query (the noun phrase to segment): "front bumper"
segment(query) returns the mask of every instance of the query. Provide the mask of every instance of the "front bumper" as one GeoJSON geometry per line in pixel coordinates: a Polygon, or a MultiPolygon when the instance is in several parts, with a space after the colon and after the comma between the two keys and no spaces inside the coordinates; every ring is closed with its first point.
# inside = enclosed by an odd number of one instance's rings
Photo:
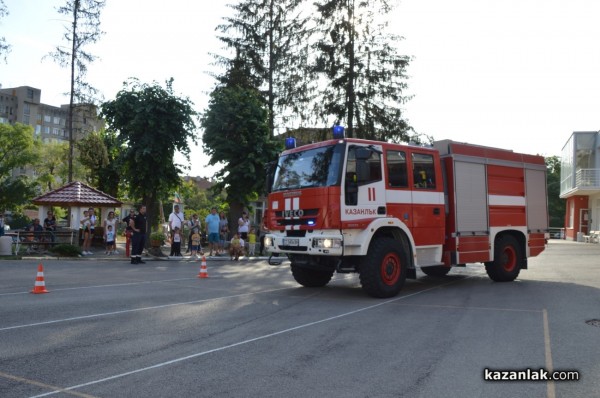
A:
{"type": "Polygon", "coordinates": [[[335,256],[341,256],[343,253],[343,237],[339,232],[323,231],[316,231],[312,232],[307,232],[305,236],[301,237],[295,236],[287,236],[283,233],[279,234],[273,233],[266,234],[265,239],[265,248],[273,253],[296,254],[335,256]]]}

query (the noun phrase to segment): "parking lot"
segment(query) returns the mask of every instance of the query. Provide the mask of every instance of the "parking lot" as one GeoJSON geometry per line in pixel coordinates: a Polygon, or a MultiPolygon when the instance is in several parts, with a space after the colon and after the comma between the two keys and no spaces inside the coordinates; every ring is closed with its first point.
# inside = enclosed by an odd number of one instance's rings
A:
{"type": "Polygon", "coordinates": [[[184,261],[152,261],[134,266],[126,260],[43,260],[46,294],[31,294],[40,260],[0,261],[0,397],[80,396],[93,397],[438,397],[600,397],[600,245],[551,240],[546,252],[529,260],[529,266],[514,283],[494,283],[488,279],[483,266],[474,264],[453,270],[445,279],[428,278],[419,272],[418,280],[408,280],[399,297],[383,300],[370,298],[361,290],[357,274],[336,274],[327,288],[309,289],[298,286],[290,274],[288,263],[273,268],[264,261],[208,261],[208,278],[198,278],[200,263],[184,261]],[[579,381],[484,381],[486,370],[541,370],[577,371],[579,381]]]}

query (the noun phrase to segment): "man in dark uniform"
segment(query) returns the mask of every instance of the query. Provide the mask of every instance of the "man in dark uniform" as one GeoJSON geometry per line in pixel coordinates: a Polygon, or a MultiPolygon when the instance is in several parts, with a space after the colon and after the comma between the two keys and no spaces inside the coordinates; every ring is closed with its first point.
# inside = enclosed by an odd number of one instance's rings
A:
{"type": "Polygon", "coordinates": [[[131,264],[141,264],[145,263],[141,258],[142,252],[145,244],[146,228],[147,224],[146,215],[146,206],[141,205],[138,213],[134,218],[130,220],[129,224],[132,229],[132,241],[131,264]]]}

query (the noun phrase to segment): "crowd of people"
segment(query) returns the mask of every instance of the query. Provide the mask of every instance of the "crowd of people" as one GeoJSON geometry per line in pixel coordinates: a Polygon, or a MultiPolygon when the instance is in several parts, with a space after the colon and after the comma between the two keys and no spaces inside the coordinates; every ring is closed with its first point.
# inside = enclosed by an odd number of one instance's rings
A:
{"type": "MultiPolygon", "coordinates": [[[[231,260],[239,260],[240,257],[262,255],[265,249],[256,228],[251,225],[248,213],[244,211],[234,228],[230,228],[229,222],[225,212],[218,213],[216,207],[211,208],[210,212],[202,222],[196,214],[192,214],[190,218],[186,219],[178,204],[174,204],[172,213],[168,216],[168,242],[170,246],[169,257],[178,258],[183,257],[182,252],[185,246],[185,255],[189,254],[193,258],[199,258],[205,254],[203,247],[204,241],[208,256],[229,256],[231,260]]],[[[128,214],[121,221],[124,225],[126,235],[131,238],[131,264],[143,263],[141,256],[146,242],[146,231],[147,223],[145,206],[140,206],[137,211],[130,209],[128,214]]],[[[94,207],[83,212],[83,216],[80,220],[82,241],[81,246],[82,254],[86,256],[92,254],[91,247],[95,229],[98,222],[94,207]]],[[[110,211],[102,222],[102,237],[105,247],[105,255],[117,254],[116,241],[119,222],[114,211],[110,211]]],[[[46,230],[56,230],[56,220],[50,210],[43,226],[46,230]]],[[[32,231],[42,230],[39,226],[35,221],[32,225],[32,231]]]]}

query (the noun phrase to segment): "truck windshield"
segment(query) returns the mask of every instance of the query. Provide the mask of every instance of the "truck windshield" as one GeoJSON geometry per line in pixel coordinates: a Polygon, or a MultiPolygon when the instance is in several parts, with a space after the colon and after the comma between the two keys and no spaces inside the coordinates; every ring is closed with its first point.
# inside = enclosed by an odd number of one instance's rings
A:
{"type": "Polygon", "coordinates": [[[273,191],[314,187],[319,187],[339,185],[341,162],[344,144],[338,144],[329,146],[311,149],[280,156],[274,178],[273,191]]]}

